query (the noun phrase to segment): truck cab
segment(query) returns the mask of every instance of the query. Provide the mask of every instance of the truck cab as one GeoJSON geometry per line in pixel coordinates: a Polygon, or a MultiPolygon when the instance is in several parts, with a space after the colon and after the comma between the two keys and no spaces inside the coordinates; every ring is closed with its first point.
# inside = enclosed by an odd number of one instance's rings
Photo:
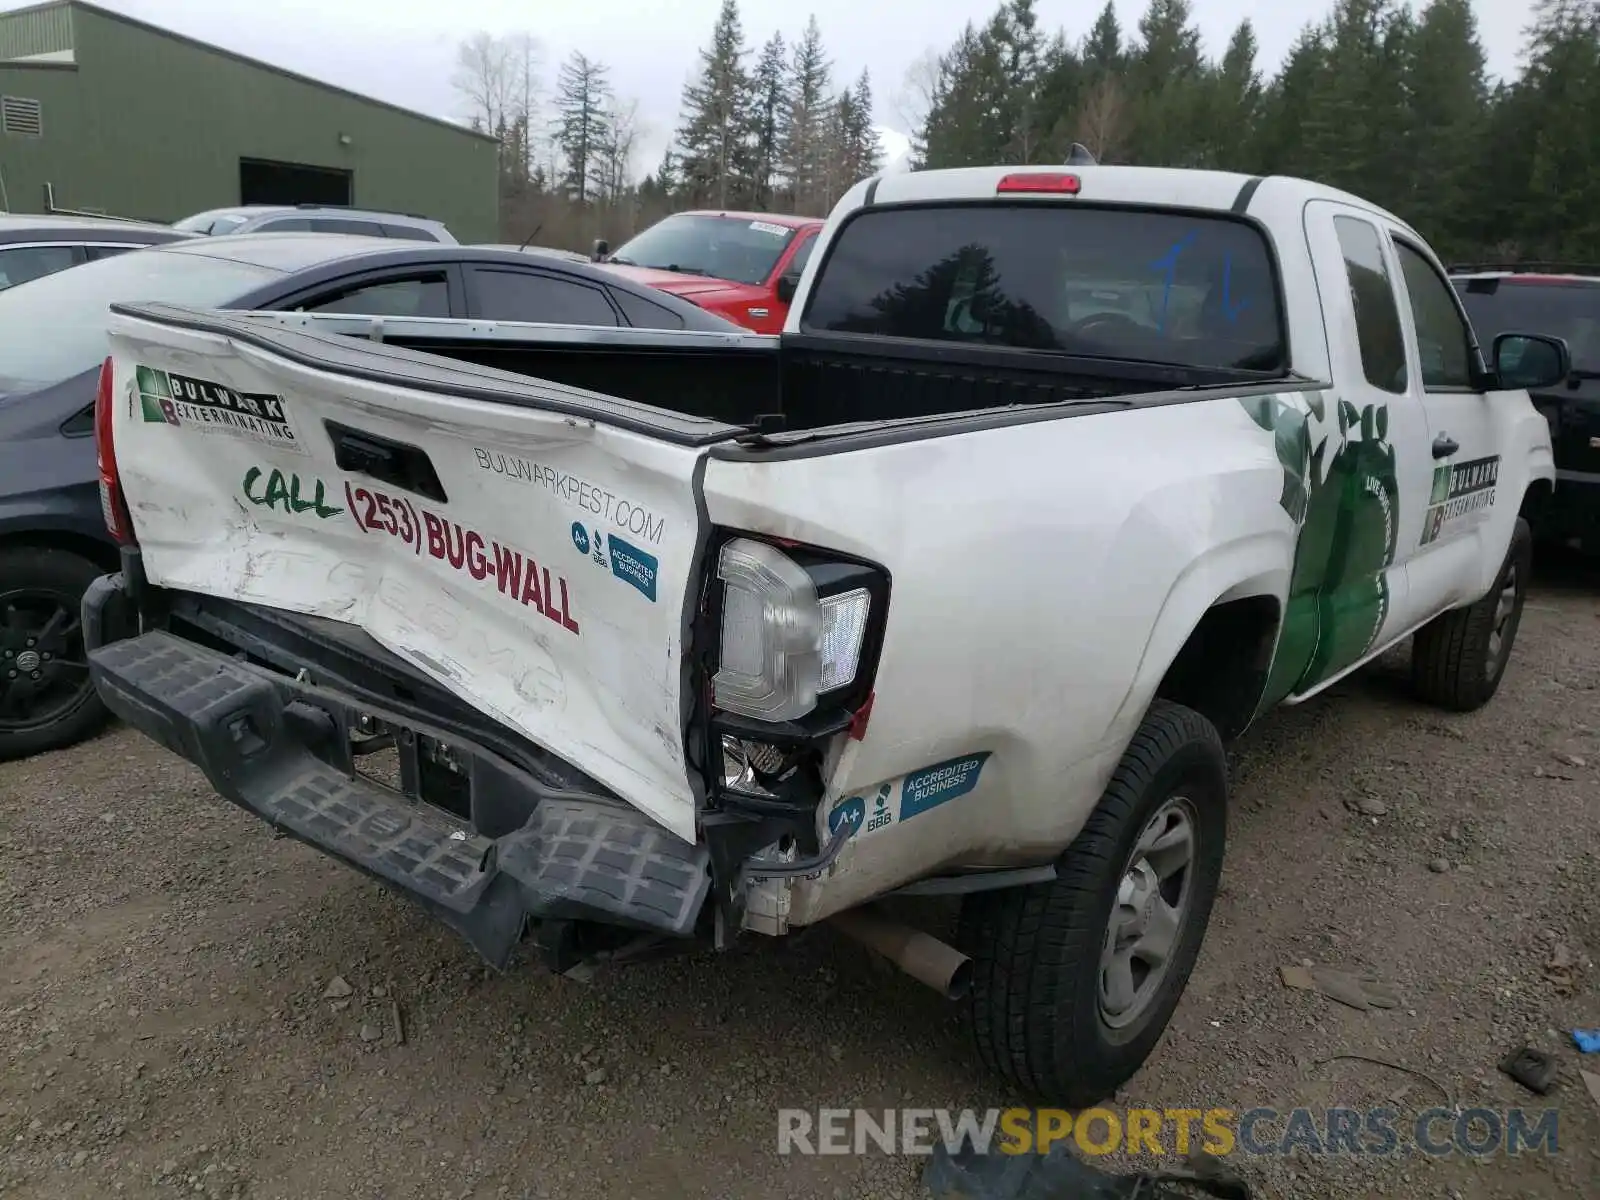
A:
{"type": "Polygon", "coordinates": [[[775,334],[783,329],[792,300],[824,222],[818,219],[767,213],[692,211],[667,217],[600,259],[611,269],[643,283],[684,298],[755,332],[775,334]]]}

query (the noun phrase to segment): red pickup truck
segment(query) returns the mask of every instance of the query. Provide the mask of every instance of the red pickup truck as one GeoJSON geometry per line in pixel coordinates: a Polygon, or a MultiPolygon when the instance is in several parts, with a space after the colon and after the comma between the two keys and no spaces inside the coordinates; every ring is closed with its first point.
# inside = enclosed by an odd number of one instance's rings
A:
{"type": "Polygon", "coordinates": [[[637,281],[678,296],[759,333],[780,333],[795,289],[824,222],[816,218],[763,213],[692,211],[669,216],[634,237],[613,253],[605,254],[603,243],[596,247],[601,263],[637,281]]]}

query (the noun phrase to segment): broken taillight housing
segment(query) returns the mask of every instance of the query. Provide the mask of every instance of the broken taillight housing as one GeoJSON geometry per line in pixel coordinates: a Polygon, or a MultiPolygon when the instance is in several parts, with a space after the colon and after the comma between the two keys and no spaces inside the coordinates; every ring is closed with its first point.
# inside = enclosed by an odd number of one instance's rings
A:
{"type": "Polygon", "coordinates": [[[101,366],[94,409],[94,427],[102,514],[107,531],[120,544],[134,544],[136,540],[127,504],[121,489],[113,439],[113,383],[114,375],[112,359],[108,357],[101,366]]]}
{"type": "Polygon", "coordinates": [[[717,667],[712,683],[714,705],[723,712],[773,723],[798,721],[823,708],[854,709],[868,690],[867,674],[881,637],[888,594],[888,578],[883,569],[801,546],[735,536],[721,545],[715,575],[721,585],[717,667]]]}
{"type": "Polygon", "coordinates": [[[722,762],[722,783],[724,788],[748,795],[769,797],[774,794],[769,784],[790,769],[788,757],[781,748],[765,743],[739,738],[725,734],[720,739],[722,762]]]}

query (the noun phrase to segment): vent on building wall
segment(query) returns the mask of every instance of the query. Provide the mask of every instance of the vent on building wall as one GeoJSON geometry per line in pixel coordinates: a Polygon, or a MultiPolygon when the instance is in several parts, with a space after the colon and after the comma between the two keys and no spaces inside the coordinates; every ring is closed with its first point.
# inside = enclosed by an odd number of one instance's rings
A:
{"type": "Polygon", "coordinates": [[[9,135],[28,137],[42,137],[42,110],[40,102],[35,99],[7,96],[0,96],[0,132],[9,135]]]}

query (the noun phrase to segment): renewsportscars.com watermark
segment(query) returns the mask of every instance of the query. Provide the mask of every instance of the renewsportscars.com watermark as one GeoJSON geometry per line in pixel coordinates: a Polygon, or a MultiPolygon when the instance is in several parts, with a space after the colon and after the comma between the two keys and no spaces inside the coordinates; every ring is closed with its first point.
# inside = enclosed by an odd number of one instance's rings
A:
{"type": "Polygon", "coordinates": [[[1559,1152],[1558,1109],[1431,1108],[1409,1119],[1393,1108],[1256,1108],[1242,1111],[1222,1108],[1132,1108],[1120,1113],[1098,1107],[1074,1113],[1058,1109],[779,1109],[777,1147],[780,1155],[930,1154],[940,1145],[952,1153],[964,1148],[1015,1155],[1046,1152],[1063,1142],[1092,1157],[1114,1153],[1186,1158],[1193,1154],[1283,1156],[1299,1151],[1309,1155],[1475,1157],[1559,1152]]]}

